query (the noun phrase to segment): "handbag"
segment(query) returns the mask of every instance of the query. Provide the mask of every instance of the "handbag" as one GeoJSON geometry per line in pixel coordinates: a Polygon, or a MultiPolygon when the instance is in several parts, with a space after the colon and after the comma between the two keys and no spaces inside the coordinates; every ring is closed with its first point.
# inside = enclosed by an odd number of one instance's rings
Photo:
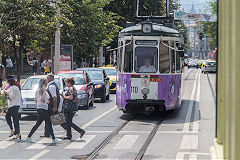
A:
{"type": "Polygon", "coordinates": [[[78,107],[76,103],[77,102],[71,102],[63,104],[63,109],[64,113],[70,113],[77,112],[78,111],[78,107]]]}
{"type": "Polygon", "coordinates": [[[53,115],[50,117],[51,121],[54,126],[56,125],[60,125],[64,123],[65,123],[65,118],[64,114],[60,113],[56,113],[58,114],[53,115]]]}

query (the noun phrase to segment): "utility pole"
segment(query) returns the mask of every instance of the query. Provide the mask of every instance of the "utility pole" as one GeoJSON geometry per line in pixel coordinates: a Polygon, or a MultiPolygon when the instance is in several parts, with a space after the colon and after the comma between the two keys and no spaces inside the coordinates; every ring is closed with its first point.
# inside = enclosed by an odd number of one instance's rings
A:
{"type": "Polygon", "coordinates": [[[60,38],[61,34],[60,29],[61,25],[60,27],[60,15],[61,13],[59,5],[60,0],[58,0],[56,1],[56,5],[57,15],[56,13],[57,21],[58,21],[57,24],[57,29],[55,33],[55,48],[54,63],[54,73],[58,72],[60,67],[60,43],[61,45],[60,38]]]}

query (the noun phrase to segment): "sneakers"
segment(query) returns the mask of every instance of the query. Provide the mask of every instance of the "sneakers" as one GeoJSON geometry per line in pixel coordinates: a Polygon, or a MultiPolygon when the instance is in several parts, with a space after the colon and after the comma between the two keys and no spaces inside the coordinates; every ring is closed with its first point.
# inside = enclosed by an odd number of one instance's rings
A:
{"type": "Polygon", "coordinates": [[[55,143],[53,144],[58,143],[61,141],[61,140],[57,138],[53,140],[52,139],[52,143],[55,143]]]}
{"type": "Polygon", "coordinates": [[[27,137],[26,140],[26,142],[31,143],[36,143],[29,137],[27,137]]]}

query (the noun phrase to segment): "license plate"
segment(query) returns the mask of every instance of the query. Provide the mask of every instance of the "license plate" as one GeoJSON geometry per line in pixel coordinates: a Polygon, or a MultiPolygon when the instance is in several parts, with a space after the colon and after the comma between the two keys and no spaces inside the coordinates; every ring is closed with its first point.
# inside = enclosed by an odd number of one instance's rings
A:
{"type": "Polygon", "coordinates": [[[36,108],[35,104],[27,104],[27,108],[36,108]]]}

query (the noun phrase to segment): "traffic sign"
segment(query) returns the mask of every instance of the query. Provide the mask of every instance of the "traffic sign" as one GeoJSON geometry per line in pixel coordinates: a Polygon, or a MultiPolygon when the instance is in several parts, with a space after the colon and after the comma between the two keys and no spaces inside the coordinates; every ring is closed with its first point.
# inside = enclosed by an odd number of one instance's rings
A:
{"type": "Polygon", "coordinates": [[[184,20],[200,21],[211,22],[215,22],[217,21],[217,17],[216,15],[202,14],[195,14],[179,11],[175,11],[174,14],[174,20],[181,20],[186,21],[184,20]]]}

